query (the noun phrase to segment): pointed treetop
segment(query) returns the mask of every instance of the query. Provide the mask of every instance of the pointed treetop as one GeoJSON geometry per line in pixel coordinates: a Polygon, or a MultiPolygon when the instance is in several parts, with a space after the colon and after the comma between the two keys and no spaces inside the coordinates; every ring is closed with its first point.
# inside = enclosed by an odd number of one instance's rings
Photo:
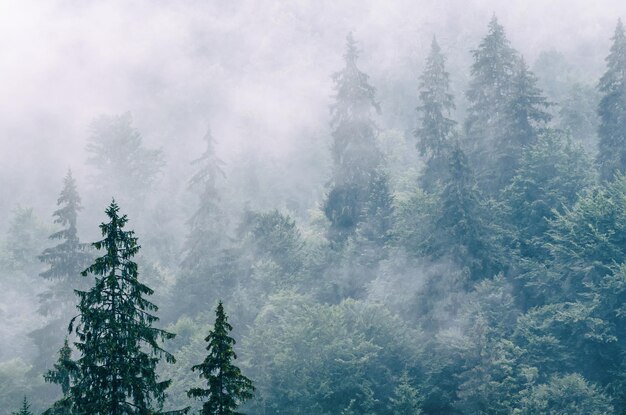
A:
{"type": "Polygon", "coordinates": [[[441,49],[437,41],[436,36],[434,34],[431,43],[431,52],[429,53],[433,54],[435,52],[439,53],[441,49]]]}
{"type": "Polygon", "coordinates": [[[344,55],[345,61],[351,63],[355,62],[358,57],[359,53],[358,49],[356,45],[356,41],[354,39],[352,32],[349,32],[346,38],[346,51],[344,55]]]}
{"type": "Polygon", "coordinates": [[[12,415],[33,415],[33,414],[30,410],[30,405],[26,397],[24,397],[23,400],[22,405],[19,411],[17,412],[12,412],[12,415]]]}
{"type": "Polygon", "coordinates": [[[503,26],[499,24],[498,19],[495,13],[495,12],[493,13],[488,26],[489,26],[490,31],[493,32],[499,30],[503,30],[503,26]]]}
{"type": "Polygon", "coordinates": [[[614,43],[611,49],[612,52],[617,52],[624,49],[624,45],[626,44],[626,36],[624,26],[620,18],[617,23],[612,39],[614,43]]]}

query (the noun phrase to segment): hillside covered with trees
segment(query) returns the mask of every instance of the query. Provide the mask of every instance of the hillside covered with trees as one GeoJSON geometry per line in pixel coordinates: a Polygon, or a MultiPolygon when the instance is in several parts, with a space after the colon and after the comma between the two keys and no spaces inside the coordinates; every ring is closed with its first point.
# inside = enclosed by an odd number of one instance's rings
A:
{"type": "Polygon", "coordinates": [[[168,146],[155,146],[139,128],[133,112],[93,116],[71,169],[28,190],[2,192],[0,249],[0,415],[292,414],[297,415],[539,414],[593,415],[626,413],[626,29],[617,15],[606,31],[607,44],[597,77],[553,49],[539,53],[518,46],[496,14],[486,13],[478,40],[466,39],[459,50],[445,33],[429,35],[410,77],[367,68],[377,61],[357,32],[348,31],[327,54],[335,56],[336,68],[326,75],[330,97],[321,91],[327,110],[323,128],[297,133],[296,142],[282,157],[270,158],[253,135],[235,156],[213,125],[223,121],[209,112],[194,130],[193,145],[171,134],[168,146]]]}

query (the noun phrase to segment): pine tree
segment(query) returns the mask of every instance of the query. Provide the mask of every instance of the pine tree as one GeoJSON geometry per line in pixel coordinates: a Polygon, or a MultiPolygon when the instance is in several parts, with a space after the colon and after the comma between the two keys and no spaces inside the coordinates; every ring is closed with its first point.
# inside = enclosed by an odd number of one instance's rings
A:
{"type": "Polygon", "coordinates": [[[22,406],[19,411],[15,412],[12,412],[12,415],[33,415],[33,414],[30,410],[30,405],[26,397],[23,398],[22,406]]]}
{"type": "Polygon", "coordinates": [[[64,186],[57,201],[59,208],[53,214],[54,222],[64,228],[48,236],[50,240],[61,240],[56,246],[45,249],[39,257],[40,261],[48,265],[48,269],[40,274],[41,277],[52,282],[52,286],[39,296],[40,303],[39,312],[50,319],[45,326],[30,333],[40,353],[33,365],[36,370],[40,371],[52,362],[53,357],[50,351],[57,349],[58,345],[51,341],[72,316],[74,305],[74,289],[84,289],[88,287],[88,281],[81,277],[80,273],[87,265],[90,259],[90,255],[87,245],[80,241],[77,232],[77,217],[82,207],[75,180],[69,170],[64,180],[64,186]]]}
{"type": "Polygon", "coordinates": [[[523,149],[536,143],[540,133],[545,130],[547,123],[551,120],[551,116],[546,110],[551,105],[542,94],[541,90],[537,86],[537,79],[529,69],[522,57],[518,62],[515,75],[512,81],[511,95],[505,112],[507,131],[502,138],[501,145],[495,150],[498,158],[496,173],[498,190],[509,184],[519,164],[523,149]]]}
{"type": "MultiPolygon", "coordinates": [[[[74,411],[79,414],[103,415],[151,414],[159,411],[162,406],[170,381],[159,381],[156,372],[156,366],[163,356],[168,363],[175,363],[174,357],[159,346],[159,342],[173,338],[175,335],[151,326],[159,319],[151,313],[157,310],[157,306],[143,297],[153,294],[153,290],[138,281],[138,266],[132,259],[140,249],[133,231],[123,231],[128,220],[125,215],[121,216],[114,200],[105,211],[110,221],[100,225],[104,239],[92,244],[96,249],[106,251],[94,263],[82,272],[83,276],[94,274],[96,284],[88,291],[76,291],[80,301],[78,307],[79,315],[72,319],[69,330],[77,335],[76,345],[80,356],[74,363],[75,367],[69,389],[70,400],[74,411]]],[[[50,375],[49,380],[62,384],[67,377],[50,375]]]]}
{"type": "Polygon", "coordinates": [[[330,191],[324,207],[325,214],[331,223],[330,238],[334,240],[342,240],[353,233],[361,218],[363,205],[368,198],[367,191],[371,176],[380,163],[381,155],[376,143],[377,129],[372,118],[372,110],[379,112],[380,108],[375,99],[375,88],[368,83],[368,76],[357,68],[358,51],[353,37],[350,33],[347,38],[346,54],[344,54],[345,68],[333,75],[335,93],[335,102],[331,108],[331,122],[333,142],[332,146],[333,172],[330,191]]]}
{"type": "Polygon", "coordinates": [[[469,157],[474,168],[480,188],[490,193],[498,189],[494,183],[497,179],[496,164],[492,152],[493,148],[499,148],[506,133],[506,120],[505,116],[511,93],[512,83],[516,70],[517,55],[515,50],[511,47],[503,28],[494,16],[489,23],[487,36],[483,39],[478,48],[472,51],[474,61],[471,70],[472,77],[469,89],[466,94],[470,104],[465,124],[465,130],[469,147],[469,157]]]}
{"type": "Polygon", "coordinates": [[[597,160],[601,178],[605,180],[612,180],[617,172],[626,172],[626,36],[623,23],[619,19],[613,37],[613,42],[610,53],[606,59],[607,65],[607,70],[601,78],[598,87],[602,96],[598,109],[601,122],[598,132],[599,138],[599,149],[597,160]]]}
{"type": "Polygon", "coordinates": [[[216,310],[216,320],[213,329],[206,338],[208,355],[201,364],[192,367],[192,371],[198,371],[201,378],[206,379],[208,389],[196,388],[191,389],[187,392],[189,397],[205,400],[201,411],[201,415],[238,415],[237,408],[243,402],[252,398],[255,390],[252,381],[245,377],[233,362],[237,357],[233,349],[236,340],[229,336],[232,326],[227,322],[228,318],[224,311],[222,302],[220,301],[216,310]]]}
{"type": "Polygon", "coordinates": [[[456,122],[449,118],[451,111],[455,109],[454,98],[450,92],[449,81],[449,74],[445,68],[445,58],[435,38],[433,37],[430,53],[426,61],[426,67],[420,79],[419,91],[420,105],[417,109],[421,116],[421,123],[414,133],[418,140],[417,147],[421,156],[427,156],[426,166],[421,178],[423,188],[428,191],[432,191],[440,178],[445,174],[447,157],[451,141],[455,134],[455,128],[456,122]]]}

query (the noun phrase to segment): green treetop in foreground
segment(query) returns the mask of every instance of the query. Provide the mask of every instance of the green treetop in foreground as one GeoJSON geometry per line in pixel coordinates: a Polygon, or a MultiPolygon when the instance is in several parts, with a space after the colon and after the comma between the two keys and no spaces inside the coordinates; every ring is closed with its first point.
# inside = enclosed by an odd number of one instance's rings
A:
{"type": "Polygon", "coordinates": [[[194,388],[188,391],[188,396],[205,400],[201,411],[201,415],[237,415],[236,409],[242,402],[252,398],[255,389],[251,381],[242,374],[239,368],[232,363],[237,357],[232,347],[237,342],[227,334],[232,330],[232,326],[227,322],[228,318],[224,312],[223,306],[220,301],[216,310],[216,321],[213,329],[205,339],[208,344],[207,348],[208,354],[204,361],[200,364],[192,367],[192,371],[200,371],[200,377],[207,380],[208,389],[194,388]]]}
{"type": "MultiPolygon", "coordinates": [[[[88,291],[76,291],[80,298],[79,313],[70,323],[70,332],[75,331],[78,341],[74,343],[80,356],[75,362],[70,373],[71,382],[68,399],[74,414],[105,415],[155,414],[160,412],[170,381],[159,381],[156,372],[156,366],[163,356],[168,363],[175,363],[174,357],[159,346],[159,342],[173,338],[175,335],[151,326],[159,319],[150,313],[158,308],[143,297],[154,293],[152,289],[139,282],[137,265],[131,259],[140,249],[133,231],[123,231],[128,219],[125,215],[120,216],[117,204],[113,201],[105,211],[110,221],[100,225],[104,239],[92,244],[96,249],[105,251],[104,255],[96,259],[92,265],[82,272],[83,276],[94,274],[96,284],[88,291]],[[79,323],[73,328],[76,319],[79,323]]],[[[56,383],[61,383],[52,377],[48,377],[56,383]]]]}

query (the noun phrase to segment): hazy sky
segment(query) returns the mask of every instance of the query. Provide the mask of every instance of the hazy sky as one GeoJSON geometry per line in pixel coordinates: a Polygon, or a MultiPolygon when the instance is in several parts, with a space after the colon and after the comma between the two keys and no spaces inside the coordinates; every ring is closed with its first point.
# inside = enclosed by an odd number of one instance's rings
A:
{"type": "MultiPolygon", "coordinates": [[[[363,51],[361,65],[383,96],[389,79],[416,79],[432,35],[436,33],[451,64],[469,64],[469,52],[483,36],[492,13],[496,13],[514,46],[532,62],[541,50],[557,49],[584,71],[592,74],[601,71],[617,17],[626,16],[626,1],[559,0],[473,1],[412,0],[394,1],[302,1],[178,1],[0,0],[0,187],[3,193],[0,209],[8,207],[7,198],[18,193],[28,205],[30,194],[41,193],[37,186],[55,185],[55,193],[65,170],[70,166],[80,172],[84,167],[84,148],[90,120],[97,114],[131,112],[148,145],[165,147],[171,161],[188,162],[198,151],[206,124],[210,122],[223,155],[251,145],[279,154],[297,143],[302,134],[317,135],[326,146],[328,109],[331,93],[330,74],[339,68],[346,33],[352,30],[363,51]]],[[[467,65],[462,73],[452,72],[455,83],[467,75],[467,65]]]]}

